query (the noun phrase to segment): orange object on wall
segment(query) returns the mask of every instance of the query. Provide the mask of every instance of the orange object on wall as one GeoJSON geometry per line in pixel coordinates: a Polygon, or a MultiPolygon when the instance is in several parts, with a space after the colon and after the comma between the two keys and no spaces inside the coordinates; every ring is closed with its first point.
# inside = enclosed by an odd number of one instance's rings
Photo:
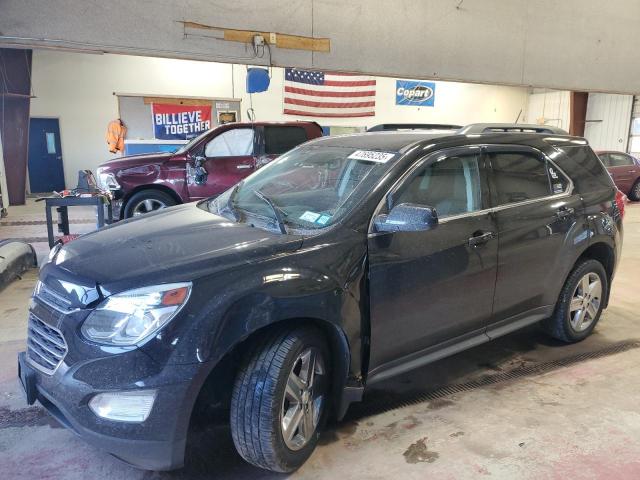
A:
{"type": "Polygon", "coordinates": [[[118,119],[117,120],[111,121],[108,126],[105,138],[108,145],[109,152],[113,153],[122,152],[124,151],[124,140],[126,135],[127,129],[122,120],[118,119]]]}

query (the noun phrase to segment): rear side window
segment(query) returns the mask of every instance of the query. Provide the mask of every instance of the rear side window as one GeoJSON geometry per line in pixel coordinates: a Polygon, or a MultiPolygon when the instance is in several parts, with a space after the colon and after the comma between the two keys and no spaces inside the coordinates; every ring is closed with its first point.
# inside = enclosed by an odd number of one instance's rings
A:
{"type": "Polygon", "coordinates": [[[481,186],[480,174],[477,154],[467,156],[453,156],[429,164],[422,169],[408,181],[401,191],[398,197],[394,200],[394,204],[411,203],[435,208],[440,218],[476,211],[482,209],[481,186]]]}
{"type": "Polygon", "coordinates": [[[628,166],[635,165],[631,157],[627,155],[614,153],[609,153],[610,162],[610,166],[614,167],[621,166],[628,166]]]}
{"type": "Polygon", "coordinates": [[[562,170],[570,176],[578,190],[584,192],[606,188],[613,188],[613,183],[609,174],[596,154],[587,146],[556,146],[556,148],[564,154],[554,158],[554,162],[558,164],[562,170]]]}
{"type": "Polygon", "coordinates": [[[307,135],[305,129],[301,127],[285,126],[265,126],[265,153],[279,155],[286,152],[299,145],[307,140],[307,135]]]}
{"type": "MultiPolygon", "coordinates": [[[[489,153],[492,169],[493,181],[496,192],[497,206],[544,197],[551,194],[549,178],[546,162],[535,155],[524,152],[504,153],[489,153]]],[[[560,175],[554,171],[559,180],[560,175]]]]}

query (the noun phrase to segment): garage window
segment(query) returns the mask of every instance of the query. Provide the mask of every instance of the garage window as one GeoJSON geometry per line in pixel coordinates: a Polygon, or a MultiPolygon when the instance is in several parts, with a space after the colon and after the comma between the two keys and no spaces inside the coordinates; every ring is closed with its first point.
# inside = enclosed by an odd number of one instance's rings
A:
{"type": "Polygon", "coordinates": [[[205,155],[207,158],[218,157],[241,156],[248,156],[253,155],[254,133],[253,129],[247,128],[239,128],[226,131],[220,134],[207,143],[205,150],[205,155]]]}
{"type": "MultiPolygon", "coordinates": [[[[551,193],[549,177],[545,160],[534,155],[524,152],[512,153],[490,153],[490,157],[497,200],[497,206],[539,198],[547,196],[551,193]]],[[[559,179],[560,174],[554,170],[559,179]]]]}
{"type": "Polygon", "coordinates": [[[307,137],[305,129],[301,127],[281,126],[265,126],[265,153],[268,154],[279,155],[299,145],[307,140],[307,137]]]}

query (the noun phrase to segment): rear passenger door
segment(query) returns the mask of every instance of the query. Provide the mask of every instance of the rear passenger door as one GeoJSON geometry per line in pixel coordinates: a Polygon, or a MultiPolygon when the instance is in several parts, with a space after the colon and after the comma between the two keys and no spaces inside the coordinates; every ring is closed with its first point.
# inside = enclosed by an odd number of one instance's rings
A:
{"type": "Polygon", "coordinates": [[[634,159],[630,156],[622,153],[615,153],[611,152],[607,154],[609,159],[609,165],[608,169],[611,174],[614,181],[620,190],[626,194],[628,194],[638,174],[634,159]]]}
{"type": "Polygon", "coordinates": [[[566,245],[582,212],[582,202],[579,196],[573,194],[573,187],[569,178],[541,152],[533,148],[518,146],[490,146],[485,148],[485,157],[488,164],[492,203],[498,234],[498,267],[492,320],[487,334],[502,333],[534,321],[534,317],[544,318],[555,303],[560,287],[564,281],[563,274],[557,266],[562,263],[559,258],[573,245],[566,245]]]}

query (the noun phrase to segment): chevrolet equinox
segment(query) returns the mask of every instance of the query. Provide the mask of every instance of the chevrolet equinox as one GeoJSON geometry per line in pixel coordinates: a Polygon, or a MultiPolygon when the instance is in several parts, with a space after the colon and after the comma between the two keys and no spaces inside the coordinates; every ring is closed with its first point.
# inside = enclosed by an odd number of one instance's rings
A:
{"type": "Polygon", "coordinates": [[[281,473],[295,470],[312,454],[328,414],[341,420],[350,403],[361,399],[365,387],[537,322],[552,336],[566,343],[581,341],[593,331],[607,302],[622,243],[623,197],[586,141],[551,127],[475,123],[458,130],[435,132],[379,132],[317,139],[293,149],[215,198],[177,206],[122,222],[54,248],[42,268],[29,308],[27,350],[19,355],[19,374],[29,405],[37,400],[60,422],[91,443],[129,463],[145,469],[164,470],[182,467],[190,421],[198,411],[223,411],[238,453],[251,464],[281,473]]]}

